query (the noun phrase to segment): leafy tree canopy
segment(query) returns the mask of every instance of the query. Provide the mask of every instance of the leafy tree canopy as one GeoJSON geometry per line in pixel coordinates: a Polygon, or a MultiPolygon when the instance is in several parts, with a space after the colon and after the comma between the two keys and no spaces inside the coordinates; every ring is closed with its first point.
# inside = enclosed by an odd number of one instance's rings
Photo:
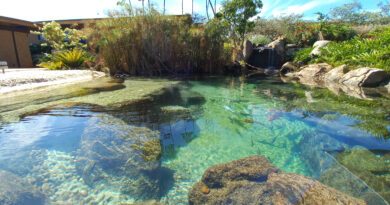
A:
{"type": "Polygon", "coordinates": [[[216,16],[223,19],[229,23],[231,30],[231,34],[234,40],[238,40],[239,41],[243,40],[244,36],[254,28],[255,24],[249,19],[260,13],[260,11],[263,6],[262,0],[228,0],[223,2],[221,12],[216,16]]]}

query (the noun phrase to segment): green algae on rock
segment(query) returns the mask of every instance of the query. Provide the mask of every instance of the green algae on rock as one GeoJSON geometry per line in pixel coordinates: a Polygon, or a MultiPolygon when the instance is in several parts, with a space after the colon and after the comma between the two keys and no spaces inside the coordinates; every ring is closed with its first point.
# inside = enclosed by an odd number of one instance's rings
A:
{"type": "Polygon", "coordinates": [[[336,156],[339,162],[343,165],[350,171],[366,182],[367,184],[382,196],[390,203],[390,152],[386,151],[382,151],[382,153],[379,149],[376,153],[372,151],[365,149],[353,149],[341,153],[336,156]]]}
{"type": "Polygon", "coordinates": [[[0,119],[4,122],[12,122],[19,121],[22,116],[33,114],[49,107],[58,106],[70,103],[75,104],[87,104],[111,108],[114,107],[118,107],[147,98],[154,93],[159,92],[163,89],[174,85],[179,82],[162,79],[152,79],[134,78],[126,80],[123,83],[109,78],[102,78],[92,82],[84,83],[52,89],[48,90],[49,89],[35,90],[15,97],[11,95],[12,100],[4,96],[0,97],[0,119]]]}
{"type": "Polygon", "coordinates": [[[351,204],[362,205],[367,204],[363,201],[352,197],[324,185],[319,182],[300,175],[284,173],[277,168],[270,164],[266,158],[259,156],[253,156],[223,164],[213,166],[206,170],[200,182],[195,184],[189,195],[189,204],[193,205],[208,204],[246,204],[250,205],[267,204],[296,204],[327,205],[347,205],[351,204]],[[206,193],[204,187],[210,189],[206,193]]]}
{"type": "Polygon", "coordinates": [[[146,161],[155,161],[159,160],[162,154],[161,143],[159,139],[155,139],[144,142],[142,145],[137,144],[133,144],[132,147],[136,150],[142,151],[141,152],[142,154],[142,158],[146,161]]]}

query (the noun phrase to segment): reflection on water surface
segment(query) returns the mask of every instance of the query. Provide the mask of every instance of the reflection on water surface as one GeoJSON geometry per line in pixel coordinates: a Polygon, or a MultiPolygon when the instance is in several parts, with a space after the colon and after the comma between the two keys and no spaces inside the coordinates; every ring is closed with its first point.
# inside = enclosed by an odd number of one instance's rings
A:
{"type": "MultiPolygon", "coordinates": [[[[245,82],[237,78],[208,78],[200,81],[187,81],[166,89],[140,101],[110,106],[100,102],[105,95],[104,103],[110,101],[106,96],[129,98],[130,92],[124,92],[131,83],[127,81],[120,86],[86,92],[81,98],[88,99],[88,103],[65,103],[66,99],[54,99],[46,108],[35,114],[28,114],[22,120],[12,123],[3,123],[0,128],[0,176],[7,180],[10,176],[18,178],[21,184],[28,184],[36,204],[40,204],[44,200],[52,204],[122,204],[138,202],[160,202],[164,204],[186,204],[188,191],[209,166],[256,154],[267,156],[271,162],[285,171],[298,173],[315,178],[330,186],[365,200],[371,204],[385,204],[385,200],[390,201],[390,119],[390,100],[382,97],[372,101],[356,99],[342,95],[337,96],[326,90],[304,88],[300,85],[288,84],[272,79],[245,82]]],[[[21,189],[19,185],[9,186],[2,189],[13,190],[21,189]]],[[[17,200],[16,196],[7,200],[17,200]]]]}

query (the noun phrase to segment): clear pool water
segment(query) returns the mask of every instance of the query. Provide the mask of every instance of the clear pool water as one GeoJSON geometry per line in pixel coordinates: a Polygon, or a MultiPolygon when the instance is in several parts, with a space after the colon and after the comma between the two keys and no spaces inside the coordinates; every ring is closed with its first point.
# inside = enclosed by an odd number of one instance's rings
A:
{"type": "MultiPolygon", "coordinates": [[[[46,195],[48,204],[129,204],[138,203],[187,204],[187,195],[193,184],[200,179],[205,169],[213,165],[252,155],[263,155],[282,170],[312,177],[336,189],[365,200],[370,204],[386,204],[390,199],[390,100],[384,97],[373,100],[361,100],[341,95],[337,96],[327,90],[307,88],[301,85],[285,84],[277,79],[246,80],[238,78],[211,78],[185,81],[138,102],[124,103],[119,106],[99,106],[99,97],[94,100],[98,103],[78,104],[64,103],[72,97],[51,102],[47,108],[26,115],[16,122],[4,122],[0,124],[0,170],[15,174],[46,195]]],[[[96,91],[116,95],[116,91],[103,89],[96,91]]],[[[122,85],[114,89],[127,89],[122,85]]],[[[132,95],[121,91],[121,95],[132,95]]],[[[84,96],[91,95],[85,91],[84,96]]]]}

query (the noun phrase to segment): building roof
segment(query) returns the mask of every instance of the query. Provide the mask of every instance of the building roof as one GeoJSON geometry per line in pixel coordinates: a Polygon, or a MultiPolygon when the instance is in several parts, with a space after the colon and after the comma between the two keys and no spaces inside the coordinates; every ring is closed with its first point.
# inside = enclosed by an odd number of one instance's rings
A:
{"type": "Polygon", "coordinates": [[[25,27],[32,28],[34,27],[34,23],[28,21],[12,18],[7,17],[3,16],[0,16],[0,26],[18,27],[25,27]]]}
{"type": "Polygon", "coordinates": [[[46,22],[49,22],[54,21],[60,24],[72,24],[89,23],[93,23],[97,21],[107,19],[105,18],[88,18],[86,19],[72,19],[56,20],[39,21],[33,22],[36,24],[42,24],[46,22]]]}

